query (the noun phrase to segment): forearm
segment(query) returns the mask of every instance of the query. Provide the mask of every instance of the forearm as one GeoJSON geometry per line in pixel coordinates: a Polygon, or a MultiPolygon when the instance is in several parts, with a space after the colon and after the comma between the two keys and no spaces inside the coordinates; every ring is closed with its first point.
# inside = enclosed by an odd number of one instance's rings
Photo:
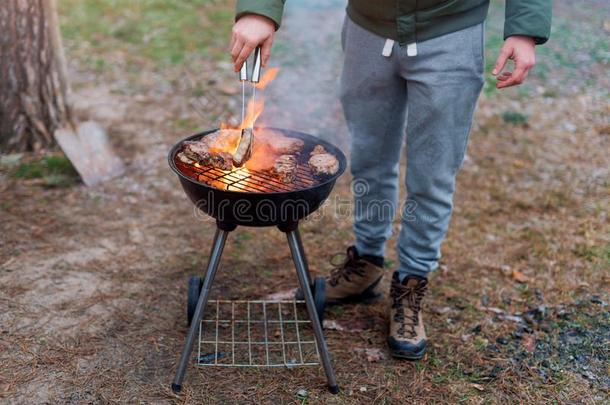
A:
{"type": "Polygon", "coordinates": [[[527,36],[533,38],[537,44],[541,44],[547,41],[550,35],[551,27],[552,5],[552,0],[506,0],[506,10],[505,17],[504,38],[517,35],[527,36]]]}

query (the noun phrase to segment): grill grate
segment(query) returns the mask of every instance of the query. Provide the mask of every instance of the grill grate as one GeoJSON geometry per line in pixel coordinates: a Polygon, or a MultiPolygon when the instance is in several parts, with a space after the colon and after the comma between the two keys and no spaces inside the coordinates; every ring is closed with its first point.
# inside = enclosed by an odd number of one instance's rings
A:
{"type": "Polygon", "coordinates": [[[200,325],[199,334],[199,345],[196,361],[199,366],[244,367],[289,367],[317,365],[319,356],[310,322],[306,314],[303,301],[272,301],[260,300],[244,301],[210,300],[200,325]]]}
{"type": "Polygon", "coordinates": [[[286,192],[295,191],[313,186],[317,181],[314,177],[308,165],[298,165],[297,170],[296,179],[291,183],[284,183],[270,174],[263,172],[250,170],[246,168],[234,168],[229,171],[219,169],[209,166],[204,166],[197,163],[193,165],[186,164],[176,158],[175,161],[177,166],[183,173],[196,180],[214,187],[230,191],[266,193],[275,192],[286,192]]]}

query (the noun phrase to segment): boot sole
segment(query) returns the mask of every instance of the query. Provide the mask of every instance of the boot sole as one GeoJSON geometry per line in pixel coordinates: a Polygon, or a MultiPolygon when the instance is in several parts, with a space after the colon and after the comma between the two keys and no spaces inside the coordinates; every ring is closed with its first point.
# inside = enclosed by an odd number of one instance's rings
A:
{"type": "Polygon", "coordinates": [[[383,294],[374,291],[378,284],[380,283],[382,276],[380,276],[377,280],[364,290],[361,294],[349,296],[341,299],[329,300],[324,303],[328,306],[331,306],[362,303],[368,305],[372,304],[380,300],[383,296],[383,294]]]}
{"type": "Polygon", "coordinates": [[[420,351],[415,353],[411,352],[399,351],[394,351],[390,349],[392,357],[397,359],[413,361],[421,360],[424,356],[426,352],[426,348],[425,348],[420,351]]]}

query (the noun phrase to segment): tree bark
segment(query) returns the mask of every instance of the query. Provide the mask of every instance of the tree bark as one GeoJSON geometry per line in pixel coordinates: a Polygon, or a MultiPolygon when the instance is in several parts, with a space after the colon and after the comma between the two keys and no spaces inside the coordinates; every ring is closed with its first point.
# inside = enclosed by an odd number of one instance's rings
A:
{"type": "Polygon", "coordinates": [[[65,67],[61,66],[63,56],[55,7],[55,0],[0,0],[0,152],[16,152],[45,149],[56,145],[53,136],[55,130],[69,121],[70,111],[67,99],[67,84],[65,74],[65,67]]]}

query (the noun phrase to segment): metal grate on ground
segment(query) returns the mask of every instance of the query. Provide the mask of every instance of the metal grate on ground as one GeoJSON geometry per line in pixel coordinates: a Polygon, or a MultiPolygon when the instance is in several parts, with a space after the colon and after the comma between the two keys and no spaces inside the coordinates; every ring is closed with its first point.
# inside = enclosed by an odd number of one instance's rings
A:
{"type": "Polygon", "coordinates": [[[271,192],[288,192],[310,187],[314,185],[317,181],[314,177],[308,165],[297,165],[296,179],[290,183],[284,183],[272,175],[264,172],[250,170],[244,167],[227,170],[223,170],[208,166],[204,166],[197,163],[193,165],[189,165],[182,162],[176,158],[175,162],[182,172],[194,179],[198,181],[215,187],[221,189],[232,191],[270,193],[271,192]]]}
{"type": "Polygon", "coordinates": [[[276,301],[256,300],[246,301],[210,300],[199,328],[199,343],[196,361],[199,366],[247,367],[284,367],[311,366],[319,364],[319,355],[310,321],[303,301],[276,301]]]}

